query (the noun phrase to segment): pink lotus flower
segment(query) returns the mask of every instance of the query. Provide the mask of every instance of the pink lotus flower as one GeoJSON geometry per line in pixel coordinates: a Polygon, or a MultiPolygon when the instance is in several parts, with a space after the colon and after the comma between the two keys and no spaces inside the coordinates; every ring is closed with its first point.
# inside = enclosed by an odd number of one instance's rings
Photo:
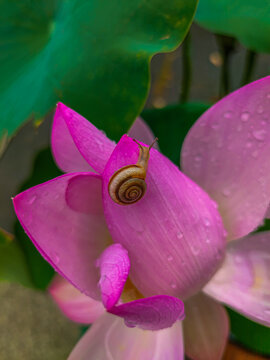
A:
{"type": "MultiPolygon", "coordinates": [[[[89,298],[89,316],[98,307],[97,316],[103,311],[98,301],[102,301],[108,313],[99,317],[71,354],[70,359],[128,359],[134,356],[138,359],[183,359],[182,328],[178,318],[183,319],[183,308],[181,300],[185,301],[186,317],[184,322],[185,352],[193,359],[220,359],[228,334],[228,320],[225,310],[215,299],[235,309],[253,320],[268,326],[270,322],[269,266],[270,262],[270,232],[246,236],[258,227],[266,215],[270,198],[270,76],[244,87],[223,99],[202,115],[187,135],[182,150],[182,168],[186,176],[156,149],[151,149],[146,179],[147,189],[142,199],[132,205],[124,206],[114,203],[107,189],[112,175],[122,167],[137,163],[140,148],[127,134],[116,145],[86,120],[63,104],[59,104],[55,115],[52,134],[52,149],[57,164],[67,174],[28,190],[16,196],[14,200],[15,211],[23,227],[35,245],[48,262],[66,279],[89,298]],[[129,327],[138,326],[134,329],[127,328],[121,318],[122,316],[129,327]]],[[[74,303],[71,299],[66,309],[70,307],[74,309],[74,303]]],[[[75,317],[81,321],[84,316],[80,312],[75,317]]],[[[59,305],[61,296],[55,291],[59,305]]],[[[67,305],[67,297],[62,300],[67,305]]]]}

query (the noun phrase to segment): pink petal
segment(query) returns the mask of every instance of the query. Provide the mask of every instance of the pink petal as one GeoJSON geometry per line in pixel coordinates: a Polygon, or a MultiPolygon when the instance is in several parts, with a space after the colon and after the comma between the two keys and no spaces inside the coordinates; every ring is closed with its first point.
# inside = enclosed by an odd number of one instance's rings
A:
{"type": "MultiPolygon", "coordinates": [[[[44,258],[63,276],[84,293],[96,299],[100,299],[100,293],[97,285],[99,277],[98,270],[95,265],[95,261],[101,254],[110,238],[105,221],[102,208],[101,189],[101,180],[98,174],[85,173],[75,174],[64,175],[55,179],[29,189],[21,193],[14,198],[14,203],[15,211],[25,231],[44,258]],[[66,194],[70,181],[72,185],[76,178],[80,181],[82,177],[87,177],[89,184],[88,193],[85,193],[87,187],[83,187],[84,194],[80,194],[79,187],[76,187],[78,197],[83,201],[85,195],[85,201],[91,201],[92,211],[85,213],[76,211],[67,204],[66,199],[66,194]]],[[[81,205],[86,208],[84,204],[81,205]]]]}
{"type": "Polygon", "coordinates": [[[128,136],[124,136],[119,142],[106,167],[103,176],[103,196],[105,216],[114,241],[123,245],[128,251],[131,262],[130,276],[133,283],[144,296],[150,296],[160,294],[166,294],[182,298],[182,299],[198,291],[209,279],[213,275],[222,259],[225,244],[223,224],[214,204],[207,194],[180,172],[178,168],[155,149],[151,149],[149,164],[146,180],[147,190],[143,198],[135,204],[124,206],[116,204],[110,197],[108,191],[109,180],[113,173],[124,165],[137,163],[139,151],[138,145],[128,136]]]}
{"type": "Polygon", "coordinates": [[[185,302],[185,307],[186,317],[183,324],[184,326],[184,334],[185,352],[191,359],[202,360],[221,360],[227,341],[229,333],[229,325],[228,316],[224,308],[218,303],[202,293],[199,293],[185,302]]]}
{"type": "Polygon", "coordinates": [[[184,313],[184,306],[183,302],[179,299],[169,296],[161,295],[157,295],[159,296],[150,297],[137,300],[127,303],[119,305],[110,309],[109,312],[113,314],[124,318],[125,324],[129,327],[133,327],[137,326],[145,330],[158,330],[170,327],[178,320],[183,320],[185,316],[184,313]]]}
{"type": "Polygon", "coordinates": [[[61,103],[58,103],[54,118],[51,141],[53,154],[56,162],[61,170],[65,172],[90,171],[94,168],[98,173],[102,172],[115,146],[114,142],[108,139],[104,133],[98,129],[87,120],[73,110],[61,103]]]}
{"type": "Polygon", "coordinates": [[[128,256],[128,252],[119,244],[114,244],[106,248],[97,262],[97,265],[100,269],[100,275],[99,286],[101,291],[102,297],[102,301],[107,310],[115,305],[118,301],[120,297],[129,273],[130,266],[130,262],[128,256]]]}
{"type": "Polygon", "coordinates": [[[229,233],[229,239],[236,239],[248,234],[258,226],[263,219],[270,200],[270,124],[269,120],[270,104],[270,76],[250,84],[236,91],[220,101],[203,114],[190,131],[185,140],[182,150],[182,165],[184,172],[204,189],[219,205],[219,210],[222,216],[226,229],[229,233]]]}
{"type": "Polygon", "coordinates": [[[241,239],[230,244],[225,261],[221,268],[209,283],[204,289],[205,292],[216,299],[235,309],[249,318],[270,327],[270,233],[270,232],[262,232],[241,239]]]}
{"type": "Polygon", "coordinates": [[[50,294],[60,309],[64,314],[66,316],[73,321],[83,324],[89,324],[95,321],[103,314],[105,310],[101,302],[94,300],[78,291],[73,285],[60,276],[56,275],[53,280],[48,289],[50,294]]]}
{"type": "Polygon", "coordinates": [[[148,331],[137,328],[127,328],[122,320],[107,313],[99,319],[88,331],[76,346],[67,360],[87,360],[91,359],[96,360],[135,360],[184,360],[183,350],[182,329],[181,322],[175,323],[172,327],[158,331],[148,331]]]}
{"type": "MultiPolygon", "coordinates": [[[[146,144],[150,145],[154,142],[155,137],[151,129],[150,128],[144,121],[141,117],[137,117],[135,121],[128,132],[129,136],[138,140],[146,144]]],[[[158,145],[158,141],[152,146],[158,150],[159,149],[158,145]]]]}

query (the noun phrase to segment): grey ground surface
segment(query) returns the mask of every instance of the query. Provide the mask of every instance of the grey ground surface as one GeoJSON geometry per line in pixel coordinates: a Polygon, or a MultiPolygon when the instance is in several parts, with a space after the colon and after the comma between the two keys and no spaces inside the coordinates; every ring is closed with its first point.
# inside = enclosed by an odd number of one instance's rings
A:
{"type": "MultiPolygon", "coordinates": [[[[65,319],[59,312],[46,294],[27,289],[20,286],[0,283],[0,360],[65,360],[78,338],[79,331],[77,327],[65,319]]],[[[15,195],[19,186],[29,175],[35,153],[49,144],[50,120],[49,116],[39,129],[35,129],[29,124],[21,130],[16,138],[12,141],[0,163],[0,227],[12,232],[12,228],[14,220],[14,215],[10,198],[15,195]]],[[[214,100],[218,94],[219,80],[219,73],[217,47],[214,36],[196,26],[192,27],[192,35],[193,80],[191,90],[191,100],[210,101],[214,100]]],[[[147,107],[165,105],[178,100],[182,75],[181,70],[182,55],[181,48],[170,54],[156,56],[152,62],[152,72],[153,76],[152,89],[147,103],[147,107]]],[[[244,49],[239,45],[232,59],[232,89],[239,87],[240,80],[243,69],[244,49]]],[[[260,55],[254,78],[258,78],[269,74],[270,66],[270,55],[260,55]]]]}

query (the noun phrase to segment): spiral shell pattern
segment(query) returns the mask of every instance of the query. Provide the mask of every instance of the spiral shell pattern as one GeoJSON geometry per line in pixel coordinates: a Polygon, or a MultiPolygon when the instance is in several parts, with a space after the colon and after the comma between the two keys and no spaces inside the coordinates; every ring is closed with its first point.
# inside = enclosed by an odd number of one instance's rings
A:
{"type": "Polygon", "coordinates": [[[126,204],[131,204],[136,202],[141,199],[144,194],[146,190],[146,184],[144,180],[143,179],[135,178],[131,178],[122,182],[119,186],[117,190],[117,195],[119,202],[126,204]]]}
{"type": "Polygon", "coordinates": [[[113,201],[121,205],[127,205],[135,203],[141,199],[145,193],[146,189],[145,177],[145,173],[144,169],[139,167],[135,165],[131,165],[118,170],[112,177],[109,183],[109,193],[113,201]]]}

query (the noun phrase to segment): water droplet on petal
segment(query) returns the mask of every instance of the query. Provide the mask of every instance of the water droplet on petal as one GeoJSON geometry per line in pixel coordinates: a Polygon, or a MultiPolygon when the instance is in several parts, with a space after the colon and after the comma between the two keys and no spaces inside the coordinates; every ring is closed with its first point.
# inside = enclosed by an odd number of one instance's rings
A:
{"type": "Polygon", "coordinates": [[[259,105],[257,109],[257,113],[260,114],[262,114],[264,111],[264,109],[262,105],[259,105]]]}
{"type": "Polygon", "coordinates": [[[60,257],[58,253],[56,252],[55,252],[51,255],[53,262],[57,265],[59,263],[60,259],[60,257]]]}
{"type": "Polygon", "coordinates": [[[246,148],[248,148],[252,147],[252,142],[247,142],[246,144],[246,148]]]}
{"type": "Polygon", "coordinates": [[[37,197],[38,196],[34,195],[28,200],[28,204],[30,205],[34,203],[37,197]]]}
{"type": "Polygon", "coordinates": [[[177,285],[175,283],[171,283],[171,287],[174,289],[176,289],[177,285]]]}
{"type": "Polygon", "coordinates": [[[210,239],[208,238],[207,237],[205,241],[208,245],[210,243],[210,239]]]}
{"type": "Polygon", "coordinates": [[[248,112],[243,112],[240,117],[243,122],[244,122],[248,121],[250,117],[250,113],[248,112]]]}
{"type": "Polygon", "coordinates": [[[210,220],[208,218],[204,218],[204,222],[205,226],[209,227],[211,224],[210,220]]]}
{"type": "Polygon", "coordinates": [[[232,112],[230,111],[228,111],[224,113],[224,118],[229,119],[232,117],[232,112]]]}
{"type": "Polygon", "coordinates": [[[258,151],[256,150],[251,154],[253,158],[257,158],[258,154],[258,151]]]}
{"type": "Polygon", "coordinates": [[[170,263],[173,259],[173,256],[171,255],[170,254],[167,258],[167,259],[170,263]]]}
{"type": "Polygon", "coordinates": [[[254,132],[252,133],[254,138],[259,141],[263,141],[265,138],[266,134],[266,130],[263,129],[261,130],[252,131],[254,132]]]}
{"type": "Polygon", "coordinates": [[[235,261],[237,264],[241,264],[243,261],[243,257],[239,255],[236,255],[235,257],[235,261]]]}
{"type": "Polygon", "coordinates": [[[223,196],[228,197],[230,196],[231,192],[229,189],[223,189],[222,192],[223,196]]]}
{"type": "Polygon", "coordinates": [[[200,249],[199,248],[195,246],[192,246],[190,247],[192,252],[196,257],[200,252],[200,249]]]}
{"type": "Polygon", "coordinates": [[[179,231],[178,233],[177,231],[177,237],[178,239],[182,239],[183,237],[183,233],[179,231]]]}

